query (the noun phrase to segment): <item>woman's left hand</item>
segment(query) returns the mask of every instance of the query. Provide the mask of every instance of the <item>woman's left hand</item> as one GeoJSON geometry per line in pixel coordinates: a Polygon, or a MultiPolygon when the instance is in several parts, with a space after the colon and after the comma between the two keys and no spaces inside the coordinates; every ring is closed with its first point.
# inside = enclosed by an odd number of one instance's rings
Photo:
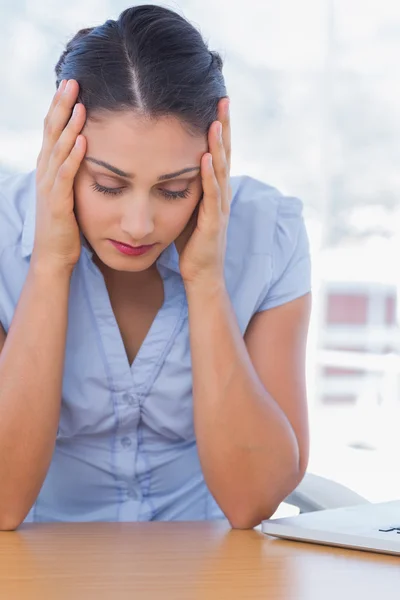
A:
{"type": "Polygon", "coordinates": [[[180,256],[180,272],[186,286],[196,284],[219,285],[224,282],[224,264],[226,245],[227,229],[229,217],[231,197],[230,176],[230,159],[231,151],[230,138],[229,99],[223,97],[218,104],[218,120],[212,123],[208,133],[209,151],[203,155],[201,162],[201,172],[203,192],[203,197],[199,205],[197,220],[197,224],[180,256]]]}

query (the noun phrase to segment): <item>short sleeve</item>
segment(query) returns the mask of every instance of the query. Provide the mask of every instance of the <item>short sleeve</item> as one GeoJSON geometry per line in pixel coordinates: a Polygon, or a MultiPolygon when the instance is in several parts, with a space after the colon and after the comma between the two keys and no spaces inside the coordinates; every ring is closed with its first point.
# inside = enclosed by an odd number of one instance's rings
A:
{"type": "Polygon", "coordinates": [[[27,263],[22,257],[21,243],[28,203],[34,196],[31,191],[35,189],[35,173],[9,174],[0,172],[0,321],[6,332],[9,327],[12,315],[15,310],[15,306],[19,296],[17,292],[26,275],[27,263]]]}
{"type": "Polygon", "coordinates": [[[7,334],[8,329],[7,324],[7,320],[3,305],[4,299],[4,291],[6,288],[6,282],[4,270],[4,262],[3,258],[4,250],[0,249],[0,323],[7,334]]]}
{"type": "Polygon", "coordinates": [[[311,289],[311,268],[308,236],[302,214],[302,202],[296,198],[280,197],[273,239],[272,258],[272,276],[259,305],[257,312],[270,309],[291,301],[308,293],[311,289]]]}

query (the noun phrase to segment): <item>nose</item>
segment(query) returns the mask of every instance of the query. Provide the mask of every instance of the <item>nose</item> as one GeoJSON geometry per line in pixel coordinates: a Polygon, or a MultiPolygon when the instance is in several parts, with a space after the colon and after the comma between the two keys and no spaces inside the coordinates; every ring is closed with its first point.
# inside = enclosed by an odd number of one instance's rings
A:
{"type": "Polygon", "coordinates": [[[122,231],[128,235],[132,241],[139,245],[140,242],[147,243],[153,240],[147,239],[154,231],[154,223],[149,200],[146,198],[135,198],[129,200],[121,220],[121,224],[120,224],[122,231]]]}

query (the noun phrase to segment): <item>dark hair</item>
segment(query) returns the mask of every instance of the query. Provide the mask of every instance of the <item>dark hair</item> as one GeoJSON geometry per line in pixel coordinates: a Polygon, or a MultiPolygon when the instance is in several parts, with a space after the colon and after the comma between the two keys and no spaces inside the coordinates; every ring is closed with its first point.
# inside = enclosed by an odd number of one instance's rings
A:
{"type": "Polygon", "coordinates": [[[76,79],[81,87],[78,101],[85,105],[89,117],[101,111],[119,111],[132,109],[153,118],[170,115],[177,117],[195,133],[205,133],[216,118],[218,101],[227,95],[222,70],[222,59],[218,53],[210,51],[198,30],[181,16],[171,10],[156,5],[140,5],[124,10],[117,20],[108,20],[103,25],[79,31],[68,43],[56,66],[57,86],[64,79],[76,79]]]}

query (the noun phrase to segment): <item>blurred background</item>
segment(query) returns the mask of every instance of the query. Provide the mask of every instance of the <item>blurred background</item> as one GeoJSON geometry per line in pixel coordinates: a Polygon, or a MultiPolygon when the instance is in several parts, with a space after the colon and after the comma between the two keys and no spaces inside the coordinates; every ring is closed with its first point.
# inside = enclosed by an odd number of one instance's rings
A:
{"type": "MultiPolygon", "coordinates": [[[[225,59],[225,74],[231,101],[233,137],[233,174],[249,174],[303,200],[312,253],[314,305],[308,348],[308,379],[311,432],[311,457],[309,470],[345,484],[374,502],[400,498],[400,343],[398,294],[400,279],[398,260],[400,253],[400,71],[397,64],[400,53],[400,3],[393,0],[252,0],[181,0],[177,2],[156,2],[180,12],[199,28],[212,49],[220,51],[225,59]]],[[[133,4],[144,3],[115,0],[12,0],[0,0],[1,27],[0,44],[0,169],[8,172],[33,170],[40,147],[43,120],[55,89],[53,69],[67,41],[81,28],[102,23],[133,4]]]]}

